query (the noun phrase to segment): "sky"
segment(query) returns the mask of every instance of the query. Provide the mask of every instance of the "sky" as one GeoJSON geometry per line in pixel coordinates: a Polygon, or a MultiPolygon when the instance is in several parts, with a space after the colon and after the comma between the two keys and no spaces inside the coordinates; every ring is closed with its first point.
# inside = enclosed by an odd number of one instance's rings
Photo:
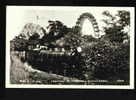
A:
{"type": "MultiPolygon", "coordinates": [[[[66,6],[62,7],[48,6],[7,6],[6,19],[6,34],[8,34],[9,40],[12,40],[15,36],[19,35],[23,27],[26,23],[33,23],[38,24],[45,28],[48,26],[48,20],[59,20],[63,22],[66,26],[71,27],[75,25],[76,25],[77,18],[83,13],[88,12],[92,14],[95,17],[101,31],[103,25],[105,25],[102,21],[103,18],[104,20],[104,15],[103,17],[102,12],[107,10],[111,12],[113,15],[116,14],[117,10],[126,10],[130,11],[131,9],[127,7],[74,7],[66,6]]],[[[88,25],[92,25],[88,22],[90,21],[85,20],[86,24],[85,23],[84,27],[90,26],[88,25]]],[[[90,28],[86,28],[84,31],[89,29],[90,28]]]]}

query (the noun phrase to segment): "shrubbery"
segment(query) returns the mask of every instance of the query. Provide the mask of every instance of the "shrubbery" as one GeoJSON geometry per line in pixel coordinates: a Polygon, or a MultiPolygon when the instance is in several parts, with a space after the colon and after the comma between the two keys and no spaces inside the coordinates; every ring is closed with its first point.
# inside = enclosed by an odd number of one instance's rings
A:
{"type": "Polygon", "coordinates": [[[89,47],[85,48],[84,52],[82,53],[85,53],[85,57],[84,55],[86,66],[84,67],[87,67],[86,73],[89,72],[90,76],[87,76],[89,80],[90,79],[103,79],[114,80],[121,79],[128,80],[129,78],[128,76],[129,72],[129,44],[124,44],[112,45],[107,42],[103,41],[100,41],[95,44],[89,47]]]}

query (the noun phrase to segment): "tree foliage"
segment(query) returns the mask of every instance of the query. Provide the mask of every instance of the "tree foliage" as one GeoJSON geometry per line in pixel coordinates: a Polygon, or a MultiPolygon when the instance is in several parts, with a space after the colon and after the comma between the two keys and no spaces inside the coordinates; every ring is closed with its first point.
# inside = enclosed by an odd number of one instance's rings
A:
{"type": "Polygon", "coordinates": [[[69,45],[74,48],[78,46],[80,46],[82,39],[81,41],[80,27],[76,26],[74,26],[68,33],[65,37],[65,41],[67,45],[69,45]]]}
{"type": "Polygon", "coordinates": [[[14,50],[21,51],[27,50],[27,45],[28,47],[27,43],[28,45],[28,40],[22,39],[24,38],[18,38],[20,37],[16,36],[13,41],[14,43],[13,42],[14,48],[14,50]]]}
{"type": "Polygon", "coordinates": [[[88,70],[91,74],[92,72],[91,76],[87,76],[91,79],[97,79],[112,80],[116,80],[121,79],[128,80],[129,78],[129,46],[128,44],[124,44],[114,47],[116,46],[111,46],[110,44],[103,41],[100,41],[95,44],[86,48],[85,49],[83,52],[85,54],[84,58],[85,64],[86,70],[87,68],[86,72],[88,72],[88,70]]]}
{"type": "Polygon", "coordinates": [[[129,29],[130,23],[130,13],[128,11],[124,11],[124,10],[122,11],[117,11],[119,12],[115,15],[112,15],[111,13],[107,11],[103,12],[103,15],[107,16],[108,19],[104,19],[103,21],[105,22],[106,26],[105,28],[104,26],[104,30],[106,34],[105,37],[105,38],[109,39],[111,42],[120,43],[121,43],[126,39],[128,39],[128,32],[123,31],[125,27],[129,26],[128,27],[129,29]]]}
{"type": "Polygon", "coordinates": [[[44,35],[44,37],[42,39],[43,42],[49,42],[54,41],[62,37],[66,34],[68,33],[69,29],[69,28],[60,21],[56,20],[57,21],[49,21],[48,20],[49,24],[47,27],[49,31],[48,34],[44,35]]]}

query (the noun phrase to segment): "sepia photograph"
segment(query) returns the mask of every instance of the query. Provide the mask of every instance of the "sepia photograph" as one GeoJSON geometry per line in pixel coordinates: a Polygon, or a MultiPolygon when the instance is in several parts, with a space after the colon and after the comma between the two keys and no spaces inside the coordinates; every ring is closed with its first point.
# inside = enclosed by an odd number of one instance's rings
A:
{"type": "Polygon", "coordinates": [[[6,73],[6,88],[56,88],[89,89],[134,89],[134,39],[135,35],[134,30],[135,25],[134,20],[134,7],[119,7],[79,6],[6,6],[6,73]]]}

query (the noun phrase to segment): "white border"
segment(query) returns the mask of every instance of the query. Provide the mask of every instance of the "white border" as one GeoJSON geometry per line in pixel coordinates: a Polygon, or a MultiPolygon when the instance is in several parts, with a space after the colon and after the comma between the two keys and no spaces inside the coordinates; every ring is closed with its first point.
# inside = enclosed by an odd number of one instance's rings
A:
{"type": "MultiPolygon", "coordinates": [[[[68,89],[134,89],[134,39],[135,35],[134,37],[135,30],[134,32],[135,24],[135,19],[134,21],[135,17],[134,15],[135,10],[134,7],[103,7],[101,8],[108,8],[108,10],[111,8],[118,9],[120,8],[122,11],[122,9],[127,10],[125,9],[129,10],[131,15],[129,16],[131,17],[130,20],[131,25],[130,30],[130,85],[122,85],[124,86],[118,85],[33,85],[35,84],[29,85],[21,85],[23,84],[16,85],[10,84],[10,76],[9,78],[10,74],[9,74],[10,72],[10,44],[8,38],[9,40],[9,35],[7,33],[7,27],[6,30],[6,55],[5,59],[6,63],[6,78],[5,82],[6,84],[6,88],[51,88],[68,89]]],[[[69,10],[69,7],[73,10],[79,10],[79,8],[80,7],[73,7],[68,6],[68,7],[66,6],[61,7],[53,6],[43,6],[45,7],[41,6],[7,6],[6,9],[6,13],[9,13],[7,12],[7,8],[9,9],[11,7],[22,7],[22,9],[32,8],[33,9],[42,9],[46,7],[46,9],[63,10],[69,10]]],[[[86,9],[89,7],[81,7],[80,8],[84,9],[86,9]]],[[[9,23],[6,21],[6,25],[9,23]]],[[[6,15],[6,19],[7,20],[7,16],[6,15]]],[[[95,6],[90,6],[93,7],[95,6]]]]}

